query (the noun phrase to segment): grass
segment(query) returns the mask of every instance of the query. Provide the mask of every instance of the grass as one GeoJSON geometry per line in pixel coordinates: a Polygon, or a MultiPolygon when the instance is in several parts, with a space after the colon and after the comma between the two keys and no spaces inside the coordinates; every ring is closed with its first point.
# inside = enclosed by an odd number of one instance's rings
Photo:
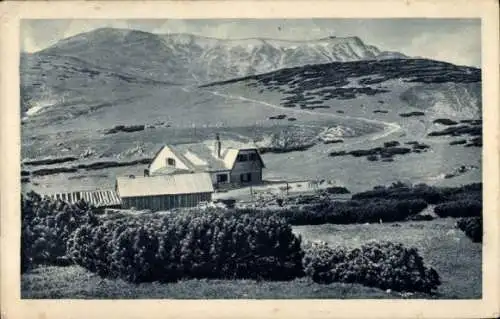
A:
{"type": "Polygon", "coordinates": [[[322,240],[335,245],[343,245],[347,247],[356,247],[370,240],[385,241],[397,241],[408,247],[416,247],[422,255],[425,263],[435,268],[441,277],[442,284],[438,289],[436,297],[442,299],[454,299],[481,298],[482,290],[482,247],[480,243],[473,243],[461,230],[454,228],[456,219],[449,218],[426,221],[379,224],[343,225],[335,225],[329,224],[314,226],[298,226],[294,227],[295,232],[302,235],[303,239],[314,240],[322,240]]]}
{"type": "MultiPolygon", "coordinates": [[[[35,268],[21,277],[21,297],[31,299],[58,298],[75,298],[80,299],[103,298],[153,299],[158,298],[181,299],[230,299],[234,298],[251,299],[358,299],[405,298],[400,294],[354,284],[335,283],[326,285],[316,284],[306,278],[283,282],[244,280],[187,280],[169,284],[152,283],[132,284],[119,280],[102,279],[96,275],[78,266],[58,267],[35,268]]],[[[347,247],[354,247],[373,239],[398,241],[409,247],[414,246],[418,248],[426,263],[437,270],[443,282],[435,295],[414,294],[408,298],[462,299],[481,298],[481,257],[482,247],[480,243],[474,243],[461,231],[454,227],[456,219],[447,218],[430,221],[382,224],[340,225],[296,226],[293,230],[307,240],[322,240],[335,245],[343,245],[347,247]]]]}
{"type": "Polygon", "coordinates": [[[345,299],[358,298],[402,298],[399,294],[359,285],[337,283],[326,285],[317,284],[306,278],[302,278],[285,282],[274,282],[270,281],[262,282],[251,280],[187,280],[169,284],[151,283],[133,284],[120,280],[102,279],[96,275],[78,266],[60,267],[51,266],[37,268],[23,275],[21,281],[21,295],[23,299],[158,299],[162,298],[173,299],[286,299],[291,298],[298,299],[331,298],[345,299]]]}

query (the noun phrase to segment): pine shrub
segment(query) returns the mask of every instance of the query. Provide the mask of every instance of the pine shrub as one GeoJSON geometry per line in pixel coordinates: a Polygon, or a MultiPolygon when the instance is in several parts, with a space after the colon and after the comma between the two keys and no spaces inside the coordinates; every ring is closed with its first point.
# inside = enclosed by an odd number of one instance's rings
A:
{"type": "Polygon", "coordinates": [[[306,249],[303,261],[305,274],[315,282],[319,283],[328,284],[333,282],[356,283],[383,289],[391,289],[396,291],[421,292],[432,293],[440,284],[439,274],[432,268],[426,267],[416,248],[405,248],[402,244],[387,242],[371,242],[351,250],[340,247],[332,248],[325,243],[313,244],[306,249]]]}
{"type": "Polygon", "coordinates": [[[447,202],[440,204],[435,206],[434,211],[438,216],[443,217],[477,217],[481,216],[482,208],[482,202],[478,200],[465,199],[463,200],[459,200],[447,202]]]}
{"type": "Polygon", "coordinates": [[[473,242],[482,242],[483,232],[482,218],[480,217],[467,217],[465,218],[461,218],[457,221],[457,225],[459,229],[463,231],[473,242]]]}
{"type": "Polygon", "coordinates": [[[91,208],[83,201],[72,205],[60,200],[45,199],[33,192],[21,196],[21,216],[22,220],[21,235],[21,271],[23,272],[35,265],[40,264],[47,264],[58,265],[64,263],[64,258],[66,255],[66,244],[71,234],[82,225],[88,223],[94,223],[97,219],[93,213],[91,208]]]}
{"type": "Polygon", "coordinates": [[[106,221],[98,227],[83,226],[73,234],[68,246],[68,251],[72,259],[81,266],[104,277],[119,278],[132,282],[147,282],[154,281],[169,282],[187,278],[207,278],[230,279],[243,278],[269,280],[288,280],[302,275],[302,257],[301,240],[292,233],[291,226],[282,219],[275,216],[228,215],[214,210],[207,210],[203,212],[191,212],[165,216],[151,215],[147,217],[131,217],[106,221]]]}

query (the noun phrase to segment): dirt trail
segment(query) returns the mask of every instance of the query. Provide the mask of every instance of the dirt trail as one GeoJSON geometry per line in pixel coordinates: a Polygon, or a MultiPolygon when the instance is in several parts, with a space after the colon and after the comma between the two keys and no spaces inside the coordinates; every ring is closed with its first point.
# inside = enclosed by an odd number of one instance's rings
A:
{"type": "MultiPolygon", "coordinates": [[[[386,122],[378,120],[370,119],[359,117],[355,117],[344,115],[340,115],[322,112],[318,112],[301,109],[292,109],[262,101],[252,99],[240,96],[228,94],[221,93],[217,91],[204,90],[205,92],[210,93],[217,96],[251,102],[259,104],[281,110],[291,111],[296,113],[325,116],[335,118],[339,118],[355,120],[362,121],[368,123],[380,125],[385,126],[384,132],[374,134],[370,139],[372,141],[381,139],[386,137],[399,131],[403,130],[399,124],[391,122],[386,122]]],[[[190,91],[187,87],[182,89],[186,91],[190,91]]]]}

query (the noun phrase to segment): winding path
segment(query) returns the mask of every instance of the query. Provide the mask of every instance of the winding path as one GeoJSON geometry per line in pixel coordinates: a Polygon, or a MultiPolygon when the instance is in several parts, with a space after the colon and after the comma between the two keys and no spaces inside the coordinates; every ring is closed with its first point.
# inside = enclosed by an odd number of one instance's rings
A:
{"type": "MultiPolygon", "coordinates": [[[[228,94],[221,93],[217,91],[203,90],[217,96],[251,102],[259,104],[277,109],[295,112],[304,114],[326,116],[334,118],[339,118],[355,120],[362,121],[368,123],[386,126],[383,132],[375,134],[369,139],[373,141],[384,138],[399,131],[403,130],[401,126],[397,123],[380,121],[380,120],[369,119],[361,117],[354,117],[350,116],[333,114],[329,113],[321,112],[310,111],[302,109],[292,109],[262,101],[252,99],[240,96],[228,94]]],[[[190,91],[187,87],[182,89],[188,92],[190,91]]]]}

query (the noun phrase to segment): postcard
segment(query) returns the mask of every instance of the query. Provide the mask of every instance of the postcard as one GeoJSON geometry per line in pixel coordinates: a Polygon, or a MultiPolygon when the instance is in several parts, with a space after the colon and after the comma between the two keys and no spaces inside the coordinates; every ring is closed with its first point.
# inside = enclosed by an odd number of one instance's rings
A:
{"type": "Polygon", "coordinates": [[[73,2],[8,2],[2,6],[1,131],[3,159],[1,166],[2,313],[7,318],[145,317],[206,318],[479,318],[500,315],[498,123],[498,4],[493,1],[434,2],[416,1],[289,1],[73,2]]]}

